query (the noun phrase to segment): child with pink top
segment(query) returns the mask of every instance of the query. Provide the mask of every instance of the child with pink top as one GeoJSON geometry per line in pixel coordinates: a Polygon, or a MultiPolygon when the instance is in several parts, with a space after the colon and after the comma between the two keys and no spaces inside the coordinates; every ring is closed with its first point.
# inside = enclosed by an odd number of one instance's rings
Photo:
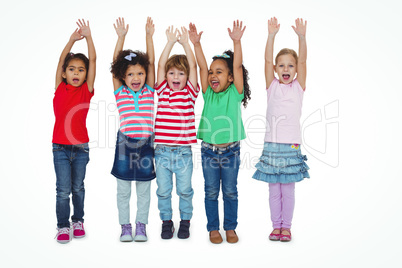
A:
{"type": "Polygon", "coordinates": [[[269,183],[269,198],[271,217],[274,229],[268,237],[273,241],[291,241],[290,227],[292,222],[295,200],[295,183],[309,177],[308,167],[305,162],[306,156],[301,154],[300,146],[301,140],[300,121],[303,97],[306,83],[306,67],[307,49],[305,36],[307,23],[300,19],[295,20],[296,26],[292,26],[299,39],[299,57],[294,50],[286,48],[280,50],[275,59],[275,66],[273,60],[273,49],[275,37],[280,27],[276,18],[271,18],[268,22],[268,38],[265,53],[265,70],[267,93],[267,111],[266,115],[267,125],[263,154],[256,166],[257,170],[252,178],[269,183]],[[276,71],[278,79],[273,75],[276,71]]]}

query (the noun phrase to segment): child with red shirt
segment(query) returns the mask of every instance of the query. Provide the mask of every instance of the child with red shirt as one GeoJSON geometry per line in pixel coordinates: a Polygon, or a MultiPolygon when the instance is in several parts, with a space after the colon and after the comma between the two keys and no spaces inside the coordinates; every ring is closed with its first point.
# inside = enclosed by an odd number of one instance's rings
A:
{"type": "Polygon", "coordinates": [[[74,238],[80,238],[85,236],[85,232],[83,224],[85,191],[84,182],[86,167],[89,160],[89,149],[88,144],[89,140],[86,125],[86,119],[91,99],[94,93],[94,82],[96,70],[96,53],[88,21],[80,20],[76,24],[80,27],[74,31],[61,54],[57,68],[56,74],[55,95],[53,100],[53,104],[55,116],[55,122],[53,134],[53,148],[54,164],[56,175],[56,200],[57,228],[58,232],[56,236],[58,243],[68,243],[71,239],[70,220],[70,194],[72,194],[72,201],[74,209],[72,217],[72,229],[74,238]],[[89,60],[85,55],[80,53],[76,54],[70,53],[70,51],[75,42],[84,38],[87,39],[89,60]]]}

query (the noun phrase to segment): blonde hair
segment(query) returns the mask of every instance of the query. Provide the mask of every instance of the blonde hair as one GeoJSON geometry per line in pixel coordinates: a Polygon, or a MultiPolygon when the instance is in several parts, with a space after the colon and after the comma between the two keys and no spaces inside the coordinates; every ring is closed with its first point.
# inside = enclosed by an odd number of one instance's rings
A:
{"type": "Polygon", "coordinates": [[[165,77],[167,73],[172,67],[173,67],[185,72],[188,78],[190,70],[188,61],[186,56],[184,55],[172,55],[167,61],[165,65],[165,77]]]}
{"type": "Polygon", "coordinates": [[[286,48],[284,48],[279,51],[280,52],[276,55],[275,62],[275,66],[277,63],[278,59],[280,56],[289,54],[293,56],[296,61],[296,65],[298,61],[298,56],[296,52],[292,49],[286,48]]]}

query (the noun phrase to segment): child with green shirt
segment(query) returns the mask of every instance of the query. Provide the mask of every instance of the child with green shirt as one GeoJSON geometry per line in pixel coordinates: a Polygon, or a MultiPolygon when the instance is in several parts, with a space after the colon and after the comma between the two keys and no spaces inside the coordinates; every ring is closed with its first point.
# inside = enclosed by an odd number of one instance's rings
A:
{"type": "Polygon", "coordinates": [[[190,24],[189,37],[194,46],[195,54],[200,70],[200,79],[204,101],[204,105],[197,138],[203,140],[201,146],[203,172],[205,181],[205,206],[208,223],[207,227],[211,242],[217,244],[223,241],[219,229],[218,198],[221,184],[224,204],[224,218],[223,227],[226,232],[226,240],[230,243],[235,243],[239,240],[236,233],[238,204],[237,179],[240,163],[240,141],[246,137],[242,120],[240,107],[241,103],[246,107],[251,93],[248,83],[248,73],[242,64],[242,57],[241,38],[246,27],[242,27],[242,22],[234,21],[232,30],[228,29],[229,35],[234,45],[234,52],[229,50],[220,55],[214,57],[209,70],[200,42],[202,32],[198,33],[194,24],[190,24]]]}

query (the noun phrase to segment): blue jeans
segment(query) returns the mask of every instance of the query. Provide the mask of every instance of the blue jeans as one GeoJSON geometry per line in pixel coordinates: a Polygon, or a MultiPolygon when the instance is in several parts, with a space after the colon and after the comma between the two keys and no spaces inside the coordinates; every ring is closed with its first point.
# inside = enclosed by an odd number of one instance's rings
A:
{"type": "Polygon", "coordinates": [[[172,177],[174,172],[176,179],[176,192],[179,197],[179,202],[180,218],[183,220],[190,220],[192,217],[192,213],[193,209],[192,200],[194,192],[192,188],[191,180],[193,168],[193,166],[191,146],[179,146],[173,147],[161,145],[157,145],[155,151],[156,175],[156,179],[158,187],[157,191],[158,201],[158,205],[161,220],[171,220],[172,218],[171,193],[173,188],[173,182],[172,177]]]}
{"type": "Polygon", "coordinates": [[[205,183],[205,205],[207,220],[207,231],[219,230],[218,198],[221,185],[222,183],[222,188],[224,207],[224,219],[223,226],[224,230],[232,230],[236,229],[237,225],[238,197],[237,186],[237,179],[240,163],[240,142],[237,142],[228,147],[222,148],[213,147],[209,143],[202,142],[201,146],[202,160],[202,165],[205,183]]]}
{"type": "Polygon", "coordinates": [[[84,209],[84,202],[85,194],[84,181],[86,170],[86,166],[89,161],[89,148],[87,143],[83,144],[69,145],[53,144],[54,165],[56,174],[56,206],[57,224],[58,228],[70,227],[69,216],[70,218],[70,194],[72,194],[72,202],[74,210],[73,214],[71,218],[73,222],[82,221],[83,223],[84,209]]]}

